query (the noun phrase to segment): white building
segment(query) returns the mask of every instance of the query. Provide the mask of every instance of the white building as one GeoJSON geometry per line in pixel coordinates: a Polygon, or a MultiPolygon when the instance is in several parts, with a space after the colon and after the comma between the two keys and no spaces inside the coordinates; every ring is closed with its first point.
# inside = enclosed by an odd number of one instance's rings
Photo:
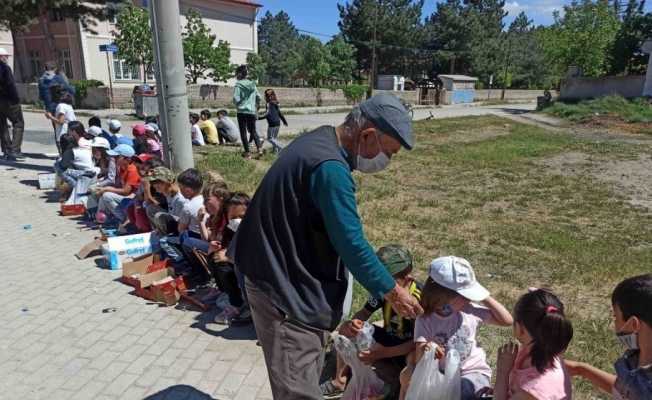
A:
{"type": "MultiPolygon", "coordinates": [[[[41,16],[27,31],[14,34],[15,75],[25,82],[34,82],[42,73],[46,61],[57,61],[70,79],[98,79],[108,86],[109,80],[116,86],[126,85],[130,86],[142,81],[144,70],[141,66],[130,66],[119,58],[119,54],[101,52],[99,46],[113,43],[116,19],[97,23],[93,28],[96,33],[85,31],[80,23],[64,17],[54,11],[41,16]],[[111,77],[107,65],[107,54],[111,72],[111,77]]],[[[244,64],[248,52],[257,52],[257,26],[256,19],[258,10],[261,6],[249,0],[180,0],[181,26],[186,24],[185,15],[190,8],[194,9],[200,13],[203,19],[217,39],[229,42],[231,49],[231,64],[244,64]]],[[[133,0],[135,5],[147,7],[147,0],[133,0]]],[[[0,31],[0,47],[7,40],[0,31]]],[[[116,7],[109,0],[106,7],[116,7]]],[[[150,74],[148,81],[155,79],[150,74]]]]}

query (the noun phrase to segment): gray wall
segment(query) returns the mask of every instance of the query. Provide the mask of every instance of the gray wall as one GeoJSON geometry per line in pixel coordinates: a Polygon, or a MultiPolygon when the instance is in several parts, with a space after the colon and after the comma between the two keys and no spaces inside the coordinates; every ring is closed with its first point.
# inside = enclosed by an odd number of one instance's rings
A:
{"type": "Polygon", "coordinates": [[[594,98],[610,95],[619,95],[628,98],[633,98],[642,96],[645,80],[645,76],[608,76],[610,77],[592,78],[581,77],[579,78],[568,78],[563,81],[561,87],[560,100],[578,100],[594,98]]]}

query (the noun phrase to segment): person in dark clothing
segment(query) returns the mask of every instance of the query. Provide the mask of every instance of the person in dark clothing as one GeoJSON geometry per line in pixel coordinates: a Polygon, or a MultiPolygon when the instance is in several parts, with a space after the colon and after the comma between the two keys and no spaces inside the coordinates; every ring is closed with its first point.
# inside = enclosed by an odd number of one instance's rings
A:
{"type": "Polygon", "coordinates": [[[392,156],[403,147],[409,150],[414,146],[410,116],[396,96],[379,94],[363,102],[350,113],[343,124],[337,127],[323,126],[296,139],[282,152],[263,178],[230,246],[227,255],[245,277],[245,288],[258,338],[262,346],[273,396],[277,399],[323,399],[319,382],[324,347],[331,332],[336,328],[345,312],[345,301],[352,291],[349,275],[353,275],[374,298],[383,299],[401,316],[412,319],[424,311],[405,287],[400,286],[383,265],[366,239],[357,210],[353,170],[368,173],[378,172],[388,167],[392,156]]]}
{"type": "Polygon", "coordinates": [[[21,148],[22,144],[24,128],[24,121],[19,97],[17,91],[13,74],[9,65],[7,65],[9,54],[6,49],[0,47],[0,139],[1,147],[5,160],[10,161],[17,161],[18,158],[22,158],[21,148]],[[12,123],[12,129],[11,136],[8,128],[7,119],[12,123]]]}
{"type": "Polygon", "coordinates": [[[268,123],[267,139],[272,144],[274,153],[278,153],[282,150],[283,146],[279,143],[278,138],[281,120],[285,126],[288,126],[286,119],[280,110],[279,103],[273,89],[268,89],[264,92],[267,106],[267,109],[265,114],[258,118],[259,120],[266,119],[268,123]]]}
{"type": "Polygon", "coordinates": [[[56,98],[58,92],[59,96],[67,92],[74,97],[75,92],[74,88],[70,85],[62,75],[56,73],[57,68],[56,63],[51,61],[46,63],[46,69],[44,73],[38,81],[39,98],[43,102],[46,111],[54,114],[56,107],[59,102],[59,98],[56,98]]]}
{"type": "Polygon", "coordinates": [[[116,140],[116,138],[107,130],[103,128],[102,127],[101,120],[98,116],[94,116],[90,118],[89,117],[88,124],[89,128],[93,126],[99,127],[102,131],[102,132],[99,136],[106,139],[109,143],[111,147],[112,148],[113,148],[117,145],[116,140]]]}

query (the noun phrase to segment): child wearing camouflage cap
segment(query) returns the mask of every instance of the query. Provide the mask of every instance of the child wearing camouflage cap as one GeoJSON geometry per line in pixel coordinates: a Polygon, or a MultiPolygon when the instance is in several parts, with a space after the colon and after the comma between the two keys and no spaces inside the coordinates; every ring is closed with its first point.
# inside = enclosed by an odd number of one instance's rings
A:
{"type": "Polygon", "coordinates": [[[178,223],[184,206],[188,200],[182,195],[176,183],[176,173],[165,167],[157,167],[152,170],[149,176],[145,178],[157,192],[165,196],[167,205],[167,209],[156,205],[152,205],[147,208],[146,211],[152,227],[162,236],[178,234],[178,223]]]}
{"type": "MultiPolygon", "coordinates": [[[[367,321],[375,311],[382,310],[383,316],[383,327],[375,327],[373,336],[376,343],[370,350],[361,353],[360,358],[363,362],[374,366],[379,377],[391,386],[391,391],[397,393],[400,388],[398,377],[400,372],[406,365],[406,357],[414,348],[413,336],[415,320],[406,319],[398,315],[384,299],[376,299],[371,295],[364,307],[355,313],[352,319],[341,324],[338,333],[348,337],[355,337],[359,331],[353,321],[358,320],[367,321]]],[[[376,253],[380,260],[399,285],[407,289],[419,301],[422,285],[416,282],[411,275],[413,268],[413,258],[409,250],[400,245],[392,244],[380,248],[376,253]]],[[[336,375],[333,379],[322,384],[321,389],[325,399],[336,398],[342,394],[347,382],[347,367],[338,355],[336,375]]]]}

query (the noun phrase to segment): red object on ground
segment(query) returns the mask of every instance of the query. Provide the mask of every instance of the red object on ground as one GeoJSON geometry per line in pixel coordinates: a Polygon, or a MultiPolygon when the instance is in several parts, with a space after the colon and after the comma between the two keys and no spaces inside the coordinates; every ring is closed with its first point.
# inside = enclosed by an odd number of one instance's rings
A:
{"type": "Polygon", "coordinates": [[[129,221],[135,225],[139,233],[151,232],[151,226],[145,210],[143,207],[137,207],[135,203],[127,207],[127,212],[129,221]]]}
{"type": "Polygon", "coordinates": [[[61,207],[60,211],[62,216],[69,216],[82,215],[86,212],[86,208],[83,204],[79,204],[69,205],[62,204],[61,207]]]}

